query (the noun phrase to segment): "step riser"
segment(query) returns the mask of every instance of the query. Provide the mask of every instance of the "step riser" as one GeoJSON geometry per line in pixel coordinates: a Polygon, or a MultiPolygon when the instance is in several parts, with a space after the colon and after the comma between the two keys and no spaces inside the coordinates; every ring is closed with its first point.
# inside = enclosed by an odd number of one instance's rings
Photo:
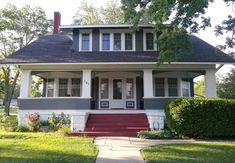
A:
{"type": "Polygon", "coordinates": [[[84,131],[85,132],[75,133],[71,135],[78,136],[90,136],[94,137],[101,136],[123,136],[136,137],[138,132],[141,131],[146,130],[144,131],[149,130],[149,126],[148,121],[146,114],[90,114],[87,121],[86,127],[84,131]]]}

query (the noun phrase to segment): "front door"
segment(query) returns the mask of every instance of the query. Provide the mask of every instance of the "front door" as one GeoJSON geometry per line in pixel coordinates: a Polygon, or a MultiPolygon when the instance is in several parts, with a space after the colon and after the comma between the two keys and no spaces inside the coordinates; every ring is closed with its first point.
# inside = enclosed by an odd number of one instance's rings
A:
{"type": "Polygon", "coordinates": [[[123,92],[124,92],[123,84],[123,80],[121,79],[112,79],[112,87],[110,103],[111,106],[109,106],[113,109],[124,109],[124,99],[123,95],[124,96],[123,92]]]}
{"type": "Polygon", "coordinates": [[[100,80],[99,107],[101,109],[136,109],[136,93],[135,78],[100,78],[100,80]]]}

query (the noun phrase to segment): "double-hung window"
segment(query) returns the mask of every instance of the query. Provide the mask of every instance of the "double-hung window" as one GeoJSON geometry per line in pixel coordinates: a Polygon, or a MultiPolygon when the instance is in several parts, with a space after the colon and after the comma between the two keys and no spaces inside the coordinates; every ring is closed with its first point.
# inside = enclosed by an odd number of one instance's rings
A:
{"type": "Polygon", "coordinates": [[[54,95],[54,79],[47,79],[47,97],[53,97],[54,95]]]}
{"type": "Polygon", "coordinates": [[[108,99],[109,97],[109,80],[105,78],[104,78],[102,79],[101,80],[100,90],[101,94],[101,99],[108,99]]]}
{"type": "Polygon", "coordinates": [[[164,97],[165,95],[165,79],[163,78],[155,78],[155,96],[158,97],[164,97]]]}
{"type": "Polygon", "coordinates": [[[125,50],[132,50],[133,48],[133,37],[132,33],[125,33],[125,50]]]}
{"type": "Polygon", "coordinates": [[[102,36],[102,50],[110,50],[110,34],[108,33],[103,33],[102,36]]]}
{"type": "Polygon", "coordinates": [[[177,78],[168,78],[168,96],[173,96],[174,97],[178,96],[178,82],[177,78]]]}
{"type": "Polygon", "coordinates": [[[80,78],[72,78],[71,81],[71,96],[81,97],[80,96],[80,85],[81,83],[80,78]]]}
{"type": "Polygon", "coordinates": [[[121,33],[114,33],[114,40],[113,44],[114,42],[113,49],[116,50],[121,50],[121,33]]]}
{"type": "Polygon", "coordinates": [[[59,97],[63,97],[68,96],[68,92],[67,94],[68,90],[68,79],[62,78],[60,79],[59,80],[59,97]]]}
{"type": "Polygon", "coordinates": [[[181,84],[182,88],[182,96],[185,97],[190,97],[190,83],[189,79],[182,79],[182,86],[181,84]]]}
{"type": "Polygon", "coordinates": [[[82,40],[81,45],[81,50],[84,51],[89,51],[90,49],[90,34],[88,33],[82,33],[81,37],[82,35],[81,42],[82,40]]]}
{"type": "Polygon", "coordinates": [[[154,34],[153,33],[147,32],[146,35],[146,50],[154,50],[154,34]]]}

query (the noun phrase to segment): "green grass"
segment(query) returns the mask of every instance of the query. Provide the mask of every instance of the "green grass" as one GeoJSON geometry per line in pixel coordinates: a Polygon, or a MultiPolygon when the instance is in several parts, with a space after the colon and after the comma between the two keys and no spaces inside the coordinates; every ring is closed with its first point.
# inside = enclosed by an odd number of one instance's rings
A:
{"type": "MultiPolygon", "coordinates": [[[[12,115],[16,115],[18,112],[18,107],[16,106],[11,106],[10,109],[10,114],[12,115]]],[[[0,106],[0,113],[4,113],[4,107],[2,106],[0,106]]]]}
{"type": "Polygon", "coordinates": [[[214,163],[230,163],[235,162],[235,142],[206,142],[208,143],[199,142],[197,143],[183,144],[158,145],[149,147],[148,147],[141,150],[141,153],[144,159],[147,163],[195,163],[199,162],[214,163]]]}
{"type": "Polygon", "coordinates": [[[94,144],[92,138],[73,137],[65,137],[59,136],[54,133],[22,133],[4,132],[0,132],[0,163],[93,163],[95,162],[98,151],[94,144]]]}

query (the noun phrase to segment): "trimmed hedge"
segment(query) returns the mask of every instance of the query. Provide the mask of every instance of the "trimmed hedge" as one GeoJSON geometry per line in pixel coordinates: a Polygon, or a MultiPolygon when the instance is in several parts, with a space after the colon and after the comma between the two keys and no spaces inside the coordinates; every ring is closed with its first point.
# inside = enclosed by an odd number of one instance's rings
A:
{"type": "Polygon", "coordinates": [[[140,138],[145,139],[172,139],[177,137],[170,131],[168,130],[156,130],[154,131],[142,131],[138,132],[138,135],[136,135],[140,138]]]}
{"type": "Polygon", "coordinates": [[[216,99],[210,98],[212,99],[202,98],[183,98],[167,102],[166,105],[165,110],[167,122],[170,129],[175,133],[182,136],[195,137],[235,137],[235,100],[223,99],[216,99]]]}

